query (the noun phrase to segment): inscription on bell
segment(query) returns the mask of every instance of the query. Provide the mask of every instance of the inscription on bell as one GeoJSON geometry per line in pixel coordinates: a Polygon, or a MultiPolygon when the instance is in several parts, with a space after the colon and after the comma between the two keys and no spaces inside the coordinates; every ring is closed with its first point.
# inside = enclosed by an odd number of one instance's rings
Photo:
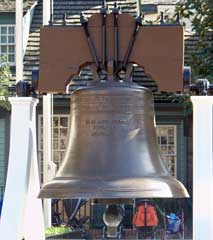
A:
{"type": "Polygon", "coordinates": [[[94,93],[95,96],[83,96],[79,99],[74,100],[72,107],[73,110],[84,112],[94,112],[98,113],[102,112],[123,113],[140,113],[145,111],[145,108],[152,107],[151,104],[145,105],[144,104],[144,97],[138,94],[139,95],[134,96],[116,95],[108,96],[105,94],[99,94],[97,95],[94,93]]]}
{"type": "Polygon", "coordinates": [[[77,119],[76,123],[78,126],[78,128],[84,129],[84,132],[88,135],[96,137],[99,136],[112,136],[124,138],[129,138],[129,136],[139,136],[143,135],[143,130],[145,126],[144,119],[145,119],[151,122],[153,118],[152,111],[148,111],[148,109],[152,109],[152,100],[148,103],[144,104],[144,96],[140,94],[133,95],[131,94],[110,94],[110,96],[105,93],[100,94],[95,92],[85,95],[77,96],[72,103],[72,109],[77,119]],[[146,111],[146,117],[144,116],[146,111]]]}
{"type": "MultiPolygon", "coordinates": [[[[89,133],[93,136],[108,136],[113,134],[118,135],[123,135],[136,129],[142,129],[144,123],[142,115],[141,118],[135,118],[137,119],[132,118],[116,119],[88,119],[84,120],[82,125],[80,125],[86,128],[89,133]]],[[[138,134],[141,135],[143,131],[139,131],[138,134]]]]}

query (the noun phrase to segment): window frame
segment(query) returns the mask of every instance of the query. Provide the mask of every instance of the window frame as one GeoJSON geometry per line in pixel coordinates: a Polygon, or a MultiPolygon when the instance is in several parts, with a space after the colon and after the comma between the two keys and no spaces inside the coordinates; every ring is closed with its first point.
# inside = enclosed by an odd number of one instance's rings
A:
{"type": "MultiPolygon", "coordinates": [[[[160,127],[165,128],[172,128],[170,127],[174,128],[174,139],[175,153],[172,155],[170,156],[175,156],[174,172],[174,177],[177,178],[178,169],[177,168],[178,157],[177,146],[177,125],[175,124],[162,124],[158,123],[160,124],[156,124],[156,128],[160,127]]],[[[159,148],[161,151],[161,146],[159,143],[159,148]]],[[[164,156],[161,152],[161,154],[163,160],[163,156],[164,156]]],[[[171,155],[167,155],[165,156],[169,156],[171,155]]],[[[157,135],[157,130],[156,133],[157,135]]],[[[157,137],[158,139],[158,134],[157,137]]]]}
{"type": "Polygon", "coordinates": [[[16,62],[16,58],[15,60],[16,54],[16,28],[15,24],[0,24],[0,59],[1,57],[6,55],[7,57],[8,62],[9,66],[15,66],[16,62]],[[6,27],[7,28],[7,32],[6,34],[2,34],[5,36],[7,36],[7,41],[6,43],[2,43],[1,41],[2,33],[1,34],[1,29],[2,27],[6,27]],[[9,43],[8,40],[8,36],[14,36],[14,41],[13,43],[9,43]],[[4,45],[7,47],[7,51],[6,53],[2,53],[1,50],[1,46],[5,46],[4,45]],[[10,46],[14,46],[14,52],[9,53],[8,48],[10,46]],[[10,62],[9,59],[9,55],[14,55],[14,62],[10,62]],[[9,34],[9,28],[12,27],[14,28],[14,32],[13,34],[9,34]]]}
{"type": "MultiPolygon", "coordinates": [[[[42,148],[41,147],[41,143],[43,145],[44,144],[40,142],[42,138],[42,142],[43,142],[43,132],[41,132],[41,119],[43,118],[43,114],[38,114],[38,146],[38,154],[40,175],[42,176],[43,174],[43,160],[41,161],[40,157],[40,153],[43,152],[43,147],[42,148]]],[[[53,122],[53,118],[56,117],[62,118],[64,117],[68,118],[68,126],[66,127],[68,130],[69,133],[70,116],[70,114],[58,114],[56,113],[51,116],[53,122]]],[[[53,156],[55,149],[54,151],[53,145],[54,141],[53,134],[53,130],[52,132],[51,147],[52,159],[55,164],[54,158],[54,154],[53,156]]],[[[56,150],[59,152],[65,152],[66,150],[67,149],[60,150],[59,151],[60,147],[56,150]]],[[[59,135],[58,140],[60,143],[60,137],[59,135]]],[[[60,128],[60,127],[61,126],[57,127],[60,128]]],[[[43,129],[43,126],[42,127],[43,129]]]]}

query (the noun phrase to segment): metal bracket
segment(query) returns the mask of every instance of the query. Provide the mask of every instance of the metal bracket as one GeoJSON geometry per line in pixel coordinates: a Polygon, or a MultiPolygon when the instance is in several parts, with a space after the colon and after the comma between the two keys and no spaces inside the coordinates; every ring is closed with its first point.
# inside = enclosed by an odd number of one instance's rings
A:
{"type": "Polygon", "coordinates": [[[106,70],[107,70],[107,54],[106,56],[107,50],[107,46],[106,29],[106,22],[107,12],[107,8],[105,4],[105,1],[103,1],[102,7],[100,11],[100,12],[102,15],[102,61],[103,69],[106,70]]]}
{"type": "Polygon", "coordinates": [[[96,65],[94,64],[92,64],[89,66],[91,71],[93,75],[94,81],[98,81],[97,82],[100,80],[100,76],[98,72],[97,71],[96,65]]]}
{"type": "Polygon", "coordinates": [[[200,79],[196,80],[195,84],[190,84],[189,89],[190,87],[190,91],[195,91],[197,95],[202,96],[207,96],[209,92],[209,91],[213,90],[213,84],[209,84],[211,83],[206,79],[200,79]]]}
{"type": "Polygon", "coordinates": [[[117,8],[117,4],[115,1],[114,6],[114,7],[112,11],[113,12],[114,22],[114,65],[113,63],[114,67],[114,78],[117,74],[118,68],[119,50],[119,38],[118,25],[118,21],[119,9],[117,8]]]}
{"type": "Polygon", "coordinates": [[[19,81],[16,85],[16,92],[18,97],[23,97],[30,96],[32,91],[32,89],[29,83],[30,82],[24,81],[19,81]]]}
{"type": "Polygon", "coordinates": [[[208,95],[209,91],[213,90],[213,84],[209,84],[211,83],[206,78],[202,79],[198,79],[194,82],[196,83],[191,83],[191,67],[187,66],[185,68],[184,66],[183,76],[184,88],[187,92],[188,91],[196,92],[196,95],[203,96],[204,96],[208,95]]]}
{"type": "MultiPolygon", "coordinates": [[[[97,55],[95,47],[89,31],[88,28],[88,23],[87,19],[82,15],[84,14],[81,14],[80,19],[81,24],[83,28],[88,41],[89,46],[94,60],[98,76],[101,69],[97,55]]],[[[99,78],[100,80],[100,77],[99,78]]]]}
{"type": "Polygon", "coordinates": [[[189,66],[184,66],[183,73],[183,80],[184,88],[187,90],[189,90],[189,86],[191,83],[191,67],[189,66]]]}
{"type": "Polygon", "coordinates": [[[132,50],[133,49],[137,34],[141,25],[142,25],[142,21],[143,17],[142,11],[139,16],[135,19],[135,26],[134,31],[130,40],[128,48],[124,59],[124,64],[123,62],[122,69],[120,69],[126,71],[127,63],[128,65],[129,58],[131,54],[132,50]]]}
{"type": "Polygon", "coordinates": [[[130,82],[132,82],[132,75],[134,68],[132,64],[127,64],[125,76],[124,75],[123,81],[130,82]]]}

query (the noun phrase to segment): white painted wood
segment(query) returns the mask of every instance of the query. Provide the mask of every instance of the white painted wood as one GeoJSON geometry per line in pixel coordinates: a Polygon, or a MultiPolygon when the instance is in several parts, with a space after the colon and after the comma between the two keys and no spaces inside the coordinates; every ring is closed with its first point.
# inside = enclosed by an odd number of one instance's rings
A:
{"type": "Polygon", "coordinates": [[[44,231],[44,226],[42,204],[41,200],[37,198],[40,190],[37,155],[36,140],[36,118],[35,120],[36,106],[39,101],[31,97],[13,97],[9,99],[12,105],[11,125],[10,142],[10,151],[6,185],[3,204],[0,226],[0,233],[1,239],[21,240],[23,236],[27,240],[45,240],[44,231]]]}
{"type": "MultiPolygon", "coordinates": [[[[50,163],[52,159],[51,144],[51,96],[52,95],[48,94],[47,95],[43,95],[43,183],[45,183],[49,181],[49,175],[50,163]]],[[[51,199],[44,199],[43,202],[44,216],[45,228],[51,227],[51,199]]]]}
{"type": "MultiPolygon", "coordinates": [[[[51,149],[52,143],[52,134],[51,127],[52,123],[51,116],[51,94],[48,94],[43,96],[43,182],[45,183],[49,181],[55,176],[56,170],[56,166],[57,165],[52,162],[52,147],[51,149]]],[[[43,202],[44,212],[45,226],[46,228],[51,227],[51,199],[44,199],[43,202]]]]}
{"type": "Polygon", "coordinates": [[[137,0],[137,15],[139,16],[141,12],[141,0],[137,0]]]}
{"type": "Polygon", "coordinates": [[[49,24],[50,16],[50,0],[43,0],[43,25],[47,25],[49,24]]]}
{"type": "MultiPolygon", "coordinates": [[[[51,94],[47,94],[46,97],[44,94],[43,99],[43,160],[44,158],[43,165],[43,177],[44,183],[50,180],[54,176],[56,171],[56,167],[52,161],[51,142],[51,94]]],[[[44,199],[43,202],[44,212],[45,226],[46,228],[51,226],[51,199],[44,199]]],[[[51,13],[50,4],[50,0],[43,0],[43,25],[48,25],[49,23],[51,13]]]]}
{"type": "Polygon", "coordinates": [[[196,240],[213,239],[213,96],[193,96],[191,98],[193,105],[193,239],[196,240]]]}
{"type": "Polygon", "coordinates": [[[36,126],[36,113],[35,108],[33,112],[32,110],[32,126],[31,131],[33,138],[32,136],[31,146],[33,146],[32,151],[31,163],[30,170],[30,175],[27,199],[26,200],[26,205],[25,220],[24,224],[25,228],[24,231],[26,240],[28,240],[45,239],[44,228],[44,217],[42,203],[41,199],[38,199],[38,195],[40,188],[40,183],[39,178],[40,180],[38,164],[37,151],[37,142],[36,133],[37,135],[36,126]],[[36,220],[29,221],[29,219],[33,219],[32,218],[36,220]]]}
{"type": "Polygon", "coordinates": [[[23,79],[23,0],[16,0],[16,32],[15,36],[16,40],[16,83],[23,79]]]}
{"type": "Polygon", "coordinates": [[[35,1],[32,5],[27,11],[23,17],[23,54],[25,54],[27,46],[29,36],[30,32],[31,25],[33,18],[35,8],[37,4],[37,1],[35,1]]]}

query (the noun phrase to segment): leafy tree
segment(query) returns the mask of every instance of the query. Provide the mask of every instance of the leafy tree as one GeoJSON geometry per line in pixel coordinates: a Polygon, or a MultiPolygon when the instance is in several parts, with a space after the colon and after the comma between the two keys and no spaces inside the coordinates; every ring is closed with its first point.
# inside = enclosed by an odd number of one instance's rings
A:
{"type": "Polygon", "coordinates": [[[10,104],[8,100],[9,93],[8,92],[7,86],[9,85],[9,81],[11,74],[9,65],[7,61],[7,57],[5,56],[3,56],[0,60],[0,107],[5,108],[3,109],[9,110],[10,108],[10,104]]]}
{"type": "MultiPolygon", "coordinates": [[[[179,14],[181,22],[185,25],[186,20],[191,23],[191,27],[197,39],[194,46],[193,45],[193,50],[190,56],[190,60],[186,64],[192,67],[192,78],[194,81],[200,78],[207,78],[213,84],[213,0],[180,0],[176,5],[175,11],[172,15],[168,8],[163,14],[164,23],[175,23],[179,14]]],[[[183,94],[170,94],[169,96],[175,101],[177,101],[183,104],[186,114],[192,114],[192,107],[191,103],[190,98],[191,93],[185,93],[183,94]]],[[[145,21],[146,23],[153,24],[159,24],[161,20],[160,14],[155,21],[145,21]]]]}
{"type": "Polygon", "coordinates": [[[181,17],[189,19],[191,23],[192,29],[195,33],[198,38],[198,40],[195,46],[195,51],[192,53],[191,58],[189,63],[192,68],[193,77],[194,79],[206,77],[209,81],[213,82],[213,0],[181,0],[177,5],[176,12],[179,12],[181,17]]]}
{"type": "MultiPolygon", "coordinates": [[[[187,64],[191,66],[192,70],[192,76],[193,80],[200,78],[206,78],[213,83],[213,0],[181,0],[177,3],[174,14],[170,13],[169,9],[164,11],[164,23],[175,23],[178,14],[180,15],[181,21],[185,26],[185,20],[191,23],[191,27],[195,34],[195,36],[198,39],[193,48],[194,50],[190,57],[190,59],[187,64]]],[[[154,22],[146,21],[148,23],[160,23],[160,15],[154,22]]]]}

